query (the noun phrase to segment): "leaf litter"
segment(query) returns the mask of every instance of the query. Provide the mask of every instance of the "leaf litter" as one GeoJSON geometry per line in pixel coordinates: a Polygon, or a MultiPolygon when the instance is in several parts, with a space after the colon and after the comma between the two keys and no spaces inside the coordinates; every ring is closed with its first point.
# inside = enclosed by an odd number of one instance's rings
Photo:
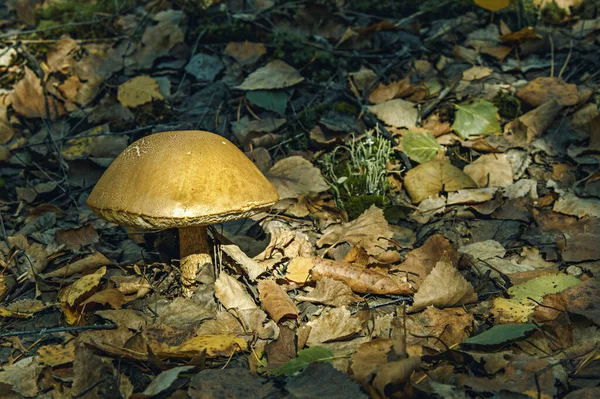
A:
{"type": "Polygon", "coordinates": [[[35,9],[22,0],[0,10],[0,222],[0,396],[16,397],[319,397],[336,398],[481,397],[515,395],[538,398],[598,396],[599,296],[600,115],[598,107],[597,53],[599,24],[592,1],[533,2],[532,9],[501,0],[438,3],[305,2],[300,6],[272,0],[243,5],[215,0],[182,5],[177,2],[57,2],[38,0],[35,9]],[[180,261],[177,231],[137,231],[99,219],[84,205],[88,194],[115,157],[135,140],[161,131],[197,129],[219,133],[241,147],[276,189],[281,200],[261,214],[210,228],[210,258],[184,288],[179,275],[195,259],[180,261]]]}

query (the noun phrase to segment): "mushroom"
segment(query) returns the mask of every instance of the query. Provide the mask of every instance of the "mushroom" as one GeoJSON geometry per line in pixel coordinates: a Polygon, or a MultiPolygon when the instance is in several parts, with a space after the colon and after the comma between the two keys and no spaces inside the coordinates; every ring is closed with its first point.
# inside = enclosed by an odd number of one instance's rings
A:
{"type": "Polygon", "coordinates": [[[219,135],[204,131],[175,131],[153,134],[137,140],[125,149],[113,162],[99,180],[87,200],[87,205],[93,212],[107,220],[118,224],[145,229],[156,229],[178,228],[182,263],[182,279],[185,293],[189,294],[198,270],[198,256],[210,262],[210,250],[207,239],[207,225],[248,217],[272,206],[279,198],[276,190],[251,161],[232,143],[219,135]],[[196,255],[195,266],[188,266],[184,271],[184,258],[196,255]]]}

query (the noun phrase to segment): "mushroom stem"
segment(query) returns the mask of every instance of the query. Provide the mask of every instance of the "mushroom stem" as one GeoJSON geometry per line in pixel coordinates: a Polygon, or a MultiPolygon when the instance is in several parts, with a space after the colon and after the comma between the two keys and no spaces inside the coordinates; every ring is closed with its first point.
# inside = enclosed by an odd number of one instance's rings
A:
{"type": "Polygon", "coordinates": [[[180,227],[179,230],[180,254],[181,259],[189,255],[196,254],[208,254],[210,257],[210,249],[208,243],[207,229],[206,226],[191,226],[189,227],[180,227]]]}

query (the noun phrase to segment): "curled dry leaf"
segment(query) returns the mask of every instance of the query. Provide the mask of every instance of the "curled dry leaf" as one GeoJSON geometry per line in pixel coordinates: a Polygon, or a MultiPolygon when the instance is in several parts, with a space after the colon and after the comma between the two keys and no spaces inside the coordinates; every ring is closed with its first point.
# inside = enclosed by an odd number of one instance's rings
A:
{"type": "Polygon", "coordinates": [[[543,135],[550,126],[558,113],[562,110],[563,106],[559,104],[556,100],[552,99],[533,110],[528,112],[504,126],[504,137],[513,147],[526,147],[527,145],[543,135]]]}
{"type": "Polygon", "coordinates": [[[354,292],[360,293],[377,294],[385,295],[389,294],[408,295],[413,293],[412,286],[406,279],[387,274],[374,269],[370,269],[350,264],[345,262],[319,258],[314,258],[314,266],[311,272],[314,280],[319,280],[326,277],[345,282],[354,292]]]}
{"type": "Polygon", "coordinates": [[[224,253],[231,257],[246,273],[249,278],[253,281],[260,275],[266,271],[254,260],[248,257],[238,246],[233,244],[228,245],[221,245],[220,247],[224,253]]]}
{"type": "Polygon", "coordinates": [[[277,323],[283,318],[298,318],[299,311],[289,296],[275,281],[269,280],[262,280],[258,282],[259,298],[263,307],[270,317],[277,323]]]}
{"type": "Polygon", "coordinates": [[[384,253],[388,247],[389,241],[392,237],[393,233],[388,223],[383,214],[382,210],[373,205],[356,219],[350,222],[341,224],[331,225],[323,232],[323,236],[317,241],[317,246],[330,245],[334,246],[343,242],[347,242],[355,246],[363,248],[370,256],[376,256],[384,253]]]}
{"type": "Polygon", "coordinates": [[[294,198],[301,194],[308,194],[311,192],[320,192],[328,190],[329,186],[326,182],[319,169],[314,166],[307,160],[299,156],[292,156],[280,160],[274,165],[266,175],[267,179],[274,185],[281,199],[294,198]]]}
{"type": "Polygon", "coordinates": [[[68,277],[77,273],[82,273],[98,269],[99,267],[106,266],[113,263],[100,252],[95,252],[83,258],[51,272],[45,274],[41,274],[40,277],[44,279],[57,277],[60,278],[68,277]]]}
{"type": "Polygon", "coordinates": [[[409,309],[410,312],[414,312],[424,309],[429,306],[434,306],[440,308],[458,306],[477,301],[477,295],[470,283],[466,281],[449,259],[446,254],[436,265],[420,286],[419,291],[415,294],[413,304],[409,309]]]}
{"type": "Polygon", "coordinates": [[[106,266],[103,266],[94,273],[82,277],[74,283],[66,288],[59,294],[58,298],[61,304],[61,307],[69,324],[73,324],[78,319],[80,310],[80,306],[83,302],[94,294],[99,286],[101,278],[103,277],[107,270],[106,266]]]}
{"type": "Polygon", "coordinates": [[[476,183],[466,174],[447,161],[434,159],[418,166],[408,172],[405,177],[405,186],[408,193],[414,203],[419,203],[431,195],[437,194],[442,190],[450,192],[468,188],[476,188],[476,183]]]}

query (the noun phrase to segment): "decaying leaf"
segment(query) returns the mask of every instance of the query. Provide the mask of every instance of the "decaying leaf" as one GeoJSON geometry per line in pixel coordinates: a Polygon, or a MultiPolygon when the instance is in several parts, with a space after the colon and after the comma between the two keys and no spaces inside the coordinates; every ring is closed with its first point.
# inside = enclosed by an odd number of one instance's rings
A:
{"type": "Polygon", "coordinates": [[[244,42],[230,42],[225,49],[225,53],[234,58],[238,62],[243,65],[252,65],[258,61],[266,52],[265,44],[261,43],[254,43],[246,41],[244,42]]]}
{"type": "Polygon", "coordinates": [[[271,318],[277,323],[283,318],[298,318],[299,311],[294,303],[283,289],[274,280],[262,280],[258,282],[259,298],[262,305],[271,318]]]}
{"type": "Polygon", "coordinates": [[[385,252],[389,244],[389,240],[393,235],[388,223],[384,217],[383,211],[375,206],[372,206],[356,219],[347,223],[331,225],[323,232],[323,236],[316,242],[319,247],[326,245],[334,246],[343,242],[347,242],[352,245],[362,248],[370,255],[375,256],[379,255],[385,252]]]}
{"type": "Polygon", "coordinates": [[[326,277],[341,281],[345,283],[355,292],[359,293],[382,294],[391,294],[408,295],[413,293],[412,286],[405,278],[383,273],[375,269],[370,269],[341,261],[337,261],[319,258],[314,258],[314,266],[311,271],[312,278],[316,280],[326,277]]]}
{"type": "Polygon", "coordinates": [[[580,100],[580,94],[576,85],[565,83],[561,78],[545,77],[540,77],[531,81],[517,92],[518,97],[532,106],[537,107],[549,101],[555,100],[560,106],[571,106],[577,104],[580,100]]]}
{"type": "Polygon", "coordinates": [[[508,157],[504,154],[484,154],[475,161],[464,168],[464,172],[471,177],[478,187],[504,187],[513,183],[513,170],[508,157]]]}
{"type": "Polygon", "coordinates": [[[95,273],[86,275],[67,287],[60,293],[58,298],[61,304],[61,306],[69,324],[73,324],[79,317],[80,306],[83,302],[94,294],[99,286],[101,278],[103,277],[107,270],[106,266],[102,266],[95,273]]]}

